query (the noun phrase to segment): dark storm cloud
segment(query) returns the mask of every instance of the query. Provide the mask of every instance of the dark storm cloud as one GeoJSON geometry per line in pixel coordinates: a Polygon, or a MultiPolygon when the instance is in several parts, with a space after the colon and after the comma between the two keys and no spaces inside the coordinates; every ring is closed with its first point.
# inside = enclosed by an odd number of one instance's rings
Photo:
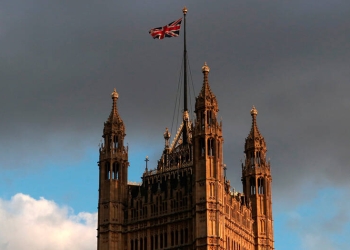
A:
{"type": "Polygon", "coordinates": [[[219,101],[220,114],[223,118],[225,142],[225,162],[229,168],[228,173],[235,188],[240,188],[240,160],[243,156],[244,139],[249,132],[251,121],[249,110],[255,104],[259,112],[258,125],[267,142],[273,170],[275,198],[287,194],[297,198],[300,189],[307,183],[315,183],[315,187],[325,185],[346,185],[350,173],[348,152],[350,135],[346,132],[350,124],[347,114],[350,108],[349,94],[350,34],[350,3],[346,1],[231,1],[209,2],[202,1],[176,2],[149,1],[145,3],[110,1],[39,1],[12,1],[0,4],[0,46],[0,79],[1,83],[0,128],[2,132],[0,144],[2,162],[0,168],[11,168],[32,165],[41,166],[35,158],[48,157],[58,151],[57,161],[64,155],[68,159],[83,156],[84,147],[95,147],[101,135],[103,123],[109,114],[111,103],[109,95],[115,86],[120,95],[119,110],[127,127],[127,138],[130,148],[145,147],[145,155],[159,156],[163,145],[162,132],[171,125],[181,61],[182,38],[159,41],[151,39],[147,32],[150,28],[165,24],[180,17],[183,5],[188,6],[188,50],[196,96],[202,83],[201,67],[206,60],[211,68],[210,84],[219,101]],[[149,139],[155,143],[156,154],[147,147],[149,139]],[[20,159],[14,158],[18,151],[22,152],[20,159]]]}

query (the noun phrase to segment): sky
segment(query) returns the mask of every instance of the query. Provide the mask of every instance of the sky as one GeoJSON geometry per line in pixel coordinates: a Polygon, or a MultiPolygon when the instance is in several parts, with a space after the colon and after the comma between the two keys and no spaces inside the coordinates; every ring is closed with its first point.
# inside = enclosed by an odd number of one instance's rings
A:
{"type": "Polygon", "coordinates": [[[112,103],[110,95],[114,87],[119,94],[118,109],[126,127],[126,141],[129,147],[129,181],[139,182],[145,166],[144,157],[149,156],[149,168],[155,167],[164,146],[163,134],[166,127],[172,128],[172,135],[176,133],[177,125],[172,123],[182,61],[183,37],[155,40],[148,34],[149,29],[165,25],[181,17],[183,7],[187,6],[187,46],[191,75],[190,102],[193,116],[194,97],[198,95],[203,79],[201,68],[206,61],[210,68],[209,83],[217,98],[223,123],[224,145],[224,161],[227,166],[227,175],[236,190],[242,191],[240,161],[243,157],[244,141],[250,130],[251,123],[250,110],[254,104],[258,111],[258,127],[266,141],[271,164],[273,183],[273,208],[275,248],[279,250],[327,250],[350,249],[350,201],[350,163],[349,159],[350,135],[347,130],[350,126],[350,100],[348,96],[350,92],[350,1],[344,0],[245,1],[237,0],[206,1],[202,0],[97,1],[87,0],[81,1],[12,0],[0,2],[0,228],[0,249],[70,249],[85,250],[96,249],[96,233],[98,174],[98,145],[102,136],[103,124],[109,115],[112,103]]]}

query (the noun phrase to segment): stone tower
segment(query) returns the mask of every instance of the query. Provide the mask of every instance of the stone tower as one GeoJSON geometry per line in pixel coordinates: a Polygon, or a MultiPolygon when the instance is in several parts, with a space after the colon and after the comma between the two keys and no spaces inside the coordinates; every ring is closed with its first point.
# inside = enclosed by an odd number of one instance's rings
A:
{"type": "Polygon", "coordinates": [[[208,80],[209,68],[206,63],[202,68],[204,76],[203,85],[195,104],[196,121],[193,133],[194,143],[194,151],[195,195],[195,219],[196,226],[194,224],[197,249],[219,249],[220,244],[220,239],[224,239],[224,216],[222,212],[223,204],[222,193],[223,195],[224,177],[223,179],[222,148],[223,141],[222,132],[222,124],[217,121],[218,105],[215,95],[211,91],[208,80]]]}
{"type": "MultiPolygon", "coordinates": [[[[256,122],[257,111],[254,107],[251,111],[252,119],[252,127],[245,143],[245,161],[242,165],[243,192],[238,192],[232,188],[225,172],[226,167],[223,163],[223,141],[222,122],[217,119],[219,109],[217,100],[209,85],[209,68],[207,64],[202,67],[203,84],[195,103],[195,120],[191,119],[185,103],[182,123],[170,143],[171,135],[167,128],[164,134],[165,145],[160,157],[155,166],[148,166],[147,156],[141,183],[128,182],[128,148],[124,147],[125,127],[117,109],[118,93],[114,90],[112,94],[112,110],[104,126],[102,137],[104,141],[99,150],[99,185],[97,250],[262,250],[273,250],[273,231],[270,163],[266,161],[266,144],[258,129],[256,122]]],[[[229,166],[238,171],[241,166],[229,166]]]]}
{"type": "Polygon", "coordinates": [[[273,234],[272,205],[271,185],[272,179],[270,169],[270,164],[266,159],[266,151],[267,153],[266,144],[264,138],[260,133],[257,124],[256,119],[258,112],[253,105],[251,112],[252,120],[252,125],[251,130],[245,142],[245,165],[242,165],[242,175],[243,191],[249,203],[251,203],[253,223],[253,228],[255,236],[255,250],[270,250],[274,249],[273,234]]]}
{"type": "Polygon", "coordinates": [[[101,144],[99,152],[99,191],[98,214],[98,250],[102,250],[121,249],[124,244],[122,230],[124,215],[125,203],[127,199],[128,189],[127,183],[128,177],[128,150],[124,147],[125,129],[124,124],[118,112],[117,106],[118,94],[115,89],[111,95],[113,102],[111,112],[107,120],[104,124],[103,134],[104,142],[101,144]]]}

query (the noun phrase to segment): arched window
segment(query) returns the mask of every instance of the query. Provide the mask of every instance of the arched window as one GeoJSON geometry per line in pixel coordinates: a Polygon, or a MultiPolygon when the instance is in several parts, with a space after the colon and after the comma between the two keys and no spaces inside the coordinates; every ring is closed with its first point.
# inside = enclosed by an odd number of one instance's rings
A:
{"type": "Polygon", "coordinates": [[[117,180],[119,179],[119,163],[115,162],[116,163],[113,163],[112,178],[112,179],[117,180]]]}
{"type": "Polygon", "coordinates": [[[105,164],[105,179],[110,179],[110,164],[111,163],[107,162],[105,164]]]}
{"type": "Polygon", "coordinates": [[[185,243],[188,243],[188,237],[189,239],[188,234],[188,228],[185,228],[185,243]]]}
{"type": "Polygon", "coordinates": [[[164,232],[164,246],[166,249],[167,245],[167,232],[164,232]]]}
{"type": "Polygon", "coordinates": [[[200,138],[200,148],[201,156],[205,156],[205,142],[204,138],[200,138]]]}
{"type": "Polygon", "coordinates": [[[132,239],[130,245],[131,243],[131,250],[134,250],[134,241],[132,239]]]}
{"type": "Polygon", "coordinates": [[[264,194],[264,179],[263,178],[259,178],[258,181],[258,194],[264,194]]]}
{"type": "Polygon", "coordinates": [[[113,147],[112,143],[113,145],[112,140],[112,136],[109,136],[108,139],[108,147],[111,149],[113,147]]]}
{"type": "Polygon", "coordinates": [[[116,135],[114,135],[113,140],[113,148],[118,148],[118,136],[116,135]]]}
{"type": "Polygon", "coordinates": [[[207,112],[207,123],[209,127],[211,126],[212,122],[212,112],[213,111],[209,110],[207,112]]]}
{"type": "Polygon", "coordinates": [[[250,193],[251,195],[255,195],[256,193],[256,183],[254,178],[252,176],[250,179],[250,193]]]}
{"type": "Polygon", "coordinates": [[[147,239],[148,238],[144,237],[144,250],[147,250],[147,239]]]}
{"type": "Polygon", "coordinates": [[[201,122],[201,129],[204,130],[205,126],[205,115],[204,111],[202,112],[201,113],[201,118],[200,116],[201,122]]]}
{"type": "Polygon", "coordinates": [[[139,240],[135,239],[135,250],[138,250],[138,241],[139,240]]]}
{"type": "Polygon", "coordinates": [[[144,239],[140,238],[140,250],[143,250],[143,240],[144,239]]]}
{"type": "Polygon", "coordinates": [[[253,168],[255,165],[255,161],[254,152],[251,152],[250,155],[250,159],[251,167],[253,168]]]}
{"type": "Polygon", "coordinates": [[[214,154],[214,142],[213,138],[209,138],[208,141],[208,145],[207,143],[208,149],[208,156],[213,156],[214,154]]]}

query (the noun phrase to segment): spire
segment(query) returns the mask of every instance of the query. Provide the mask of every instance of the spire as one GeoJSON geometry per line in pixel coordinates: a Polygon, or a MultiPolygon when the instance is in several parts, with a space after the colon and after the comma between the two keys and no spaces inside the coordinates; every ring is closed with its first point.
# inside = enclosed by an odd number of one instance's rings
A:
{"type": "Polygon", "coordinates": [[[205,62],[202,68],[203,76],[204,74],[203,84],[201,92],[204,96],[210,95],[214,95],[213,94],[211,90],[209,85],[208,76],[210,69],[206,62],[205,62]]]}
{"type": "Polygon", "coordinates": [[[259,139],[263,138],[260,133],[258,128],[256,119],[258,112],[254,105],[253,106],[250,112],[252,117],[252,125],[251,130],[248,136],[248,138],[252,139],[259,138],[259,139]]]}
{"type": "Polygon", "coordinates": [[[167,127],[166,130],[164,134],[163,134],[165,141],[165,148],[169,148],[169,140],[171,135],[167,127]]]}
{"type": "Polygon", "coordinates": [[[202,68],[203,75],[203,83],[202,88],[196,101],[196,109],[201,107],[205,105],[209,102],[212,105],[216,105],[217,107],[217,102],[216,97],[213,93],[211,89],[209,84],[208,77],[210,69],[206,62],[205,62],[202,68]]]}
{"type": "Polygon", "coordinates": [[[252,151],[258,150],[262,150],[262,149],[266,151],[266,146],[264,138],[261,134],[258,128],[256,118],[258,113],[257,109],[253,106],[250,112],[250,113],[252,117],[252,126],[249,134],[247,138],[246,139],[245,148],[245,152],[248,152],[248,150],[254,150],[252,151]]]}
{"type": "Polygon", "coordinates": [[[111,112],[108,119],[108,122],[115,122],[122,123],[122,120],[119,115],[117,107],[117,101],[119,96],[114,87],[114,91],[111,93],[111,97],[113,101],[112,108],[111,112]]]}
{"type": "Polygon", "coordinates": [[[114,87],[114,91],[111,93],[111,97],[113,101],[112,106],[112,108],[109,116],[106,122],[105,123],[104,130],[104,134],[116,133],[121,132],[125,137],[125,129],[123,121],[120,116],[117,107],[117,101],[119,96],[114,87]]]}

